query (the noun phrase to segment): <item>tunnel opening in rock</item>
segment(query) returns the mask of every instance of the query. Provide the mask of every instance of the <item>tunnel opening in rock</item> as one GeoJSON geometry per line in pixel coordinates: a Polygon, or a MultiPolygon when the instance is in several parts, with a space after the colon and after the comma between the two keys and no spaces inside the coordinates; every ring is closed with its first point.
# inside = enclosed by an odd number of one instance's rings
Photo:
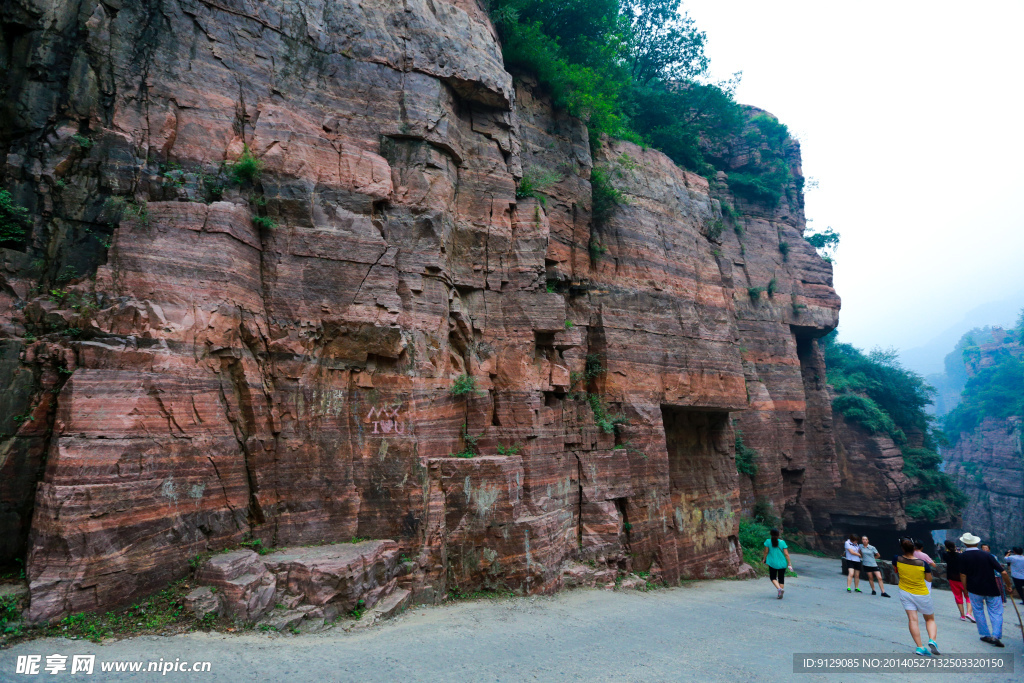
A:
{"type": "Polygon", "coordinates": [[[669,482],[674,521],[680,539],[677,545],[681,573],[685,576],[706,570],[696,566],[698,557],[705,566],[716,563],[731,563],[729,536],[734,535],[735,514],[738,507],[738,479],[730,443],[731,431],[728,412],[661,405],[669,467],[669,482]]]}

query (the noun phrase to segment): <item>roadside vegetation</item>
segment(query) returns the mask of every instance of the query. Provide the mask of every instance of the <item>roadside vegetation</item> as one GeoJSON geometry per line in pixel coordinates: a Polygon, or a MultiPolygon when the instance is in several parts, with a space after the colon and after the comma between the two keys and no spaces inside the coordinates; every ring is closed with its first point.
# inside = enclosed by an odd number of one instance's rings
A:
{"type": "Polygon", "coordinates": [[[847,421],[872,434],[888,436],[902,449],[904,460],[903,471],[915,484],[905,508],[909,516],[915,519],[933,521],[947,514],[956,514],[966,503],[966,498],[950,477],[939,469],[942,459],[936,450],[946,442],[945,435],[934,425],[934,418],[924,411],[931,402],[934,391],[921,376],[900,366],[895,350],[874,350],[866,354],[852,345],[839,342],[835,330],[822,340],[829,383],[835,392],[831,407],[847,421]]]}

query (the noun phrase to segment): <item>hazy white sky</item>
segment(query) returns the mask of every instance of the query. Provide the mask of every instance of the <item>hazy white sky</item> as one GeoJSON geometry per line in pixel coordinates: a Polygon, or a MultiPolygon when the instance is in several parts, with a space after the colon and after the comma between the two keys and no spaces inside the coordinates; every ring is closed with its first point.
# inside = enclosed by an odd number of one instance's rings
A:
{"type": "Polygon", "coordinates": [[[836,288],[843,300],[840,333],[845,340],[865,348],[895,346],[903,349],[920,346],[982,303],[1016,296],[1024,303],[1024,0],[967,2],[774,0],[684,0],[684,7],[708,35],[707,49],[716,79],[743,70],[738,100],[772,111],[801,140],[805,174],[820,181],[819,188],[807,194],[807,214],[815,227],[832,227],[843,235],[835,269],[836,288]]]}

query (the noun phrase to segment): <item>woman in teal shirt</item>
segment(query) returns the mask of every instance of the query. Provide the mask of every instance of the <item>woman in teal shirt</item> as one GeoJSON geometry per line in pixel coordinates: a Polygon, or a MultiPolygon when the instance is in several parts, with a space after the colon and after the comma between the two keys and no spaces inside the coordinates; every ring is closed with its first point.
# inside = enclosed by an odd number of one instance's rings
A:
{"type": "Polygon", "coordinates": [[[769,568],[770,579],[778,591],[777,598],[782,600],[784,592],[784,582],[787,569],[792,570],[787,544],[779,538],[780,533],[778,529],[772,528],[770,532],[770,538],[766,540],[764,544],[765,548],[762,560],[769,568]]]}

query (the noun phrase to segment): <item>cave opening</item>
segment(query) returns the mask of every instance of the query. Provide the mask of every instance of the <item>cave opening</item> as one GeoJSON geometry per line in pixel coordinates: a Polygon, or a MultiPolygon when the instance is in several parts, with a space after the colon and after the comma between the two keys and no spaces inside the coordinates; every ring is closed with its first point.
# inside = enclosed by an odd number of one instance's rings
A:
{"type": "Polygon", "coordinates": [[[716,491],[730,478],[721,476],[722,467],[729,454],[727,434],[729,429],[728,413],[665,405],[661,406],[669,463],[670,490],[674,493],[678,492],[690,495],[702,495],[716,491]]]}

